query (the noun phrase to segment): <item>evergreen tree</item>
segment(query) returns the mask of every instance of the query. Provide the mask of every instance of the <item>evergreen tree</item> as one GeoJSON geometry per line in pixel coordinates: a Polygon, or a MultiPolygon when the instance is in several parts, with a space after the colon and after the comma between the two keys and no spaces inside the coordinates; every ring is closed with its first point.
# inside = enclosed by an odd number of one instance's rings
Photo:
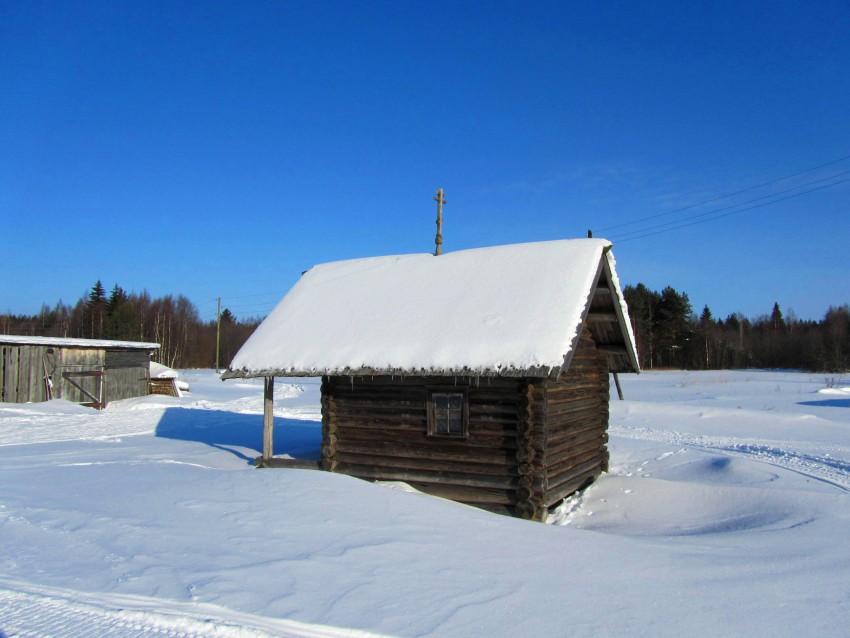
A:
{"type": "Polygon", "coordinates": [[[686,293],[679,293],[668,285],[662,292],[659,302],[656,322],[658,335],[657,342],[657,358],[659,365],[682,367],[687,358],[686,348],[693,345],[690,341],[693,335],[693,331],[688,321],[692,312],[691,305],[686,293]]]}
{"type": "Polygon", "coordinates": [[[111,317],[118,307],[128,302],[129,298],[126,292],[116,283],[106,304],[106,315],[111,317]]]}
{"type": "Polygon", "coordinates": [[[641,368],[652,368],[654,362],[655,340],[655,319],[660,295],[656,292],[650,290],[644,284],[640,283],[636,286],[627,286],[623,291],[628,307],[633,326],[639,358],[641,368]]]}
{"type": "Polygon", "coordinates": [[[138,318],[133,307],[129,302],[125,301],[114,308],[107,318],[105,326],[105,338],[124,341],[135,341],[138,337],[138,318]]]}
{"type": "Polygon", "coordinates": [[[98,280],[92,288],[86,305],[86,327],[89,331],[88,337],[95,339],[102,338],[104,330],[104,320],[106,301],[106,297],[105,290],[100,280],[98,280]]]}
{"type": "Polygon", "coordinates": [[[774,305],[771,315],[771,322],[774,332],[779,332],[785,330],[785,322],[783,316],[777,301],[774,305]]]}

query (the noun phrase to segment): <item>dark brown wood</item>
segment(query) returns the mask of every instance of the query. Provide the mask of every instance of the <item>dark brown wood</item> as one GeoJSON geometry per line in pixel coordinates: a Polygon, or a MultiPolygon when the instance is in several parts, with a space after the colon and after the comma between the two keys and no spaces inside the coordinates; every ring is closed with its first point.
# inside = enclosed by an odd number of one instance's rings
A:
{"type": "Polygon", "coordinates": [[[517,478],[478,477],[471,475],[409,470],[400,470],[345,463],[340,463],[336,471],[355,476],[383,480],[392,480],[419,483],[449,485],[467,487],[476,487],[500,489],[514,489],[518,483],[517,478]]]}
{"type": "Polygon", "coordinates": [[[628,352],[625,346],[617,344],[604,344],[599,346],[599,351],[606,354],[617,355],[622,355],[624,356],[628,354],[628,352]]]}
{"type": "MultiPolygon", "coordinates": [[[[596,477],[607,464],[608,375],[606,355],[598,349],[590,331],[586,328],[579,334],[568,370],[558,378],[520,378],[390,377],[386,376],[324,377],[322,385],[322,468],[371,480],[404,481],[428,493],[487,507],[511,507],[516,514],[535,520],[544,520],[551,505],[596,477]],[[428,391],[432,388],[465,394],[468,419],[468,437],[428,435],[428,391]]],[[[588,322],[595,325],[611,318],[603,313],[588,322]]]]}
{"type": "Polygon", "coordinates": [[[600,323],[598,322],[616,323],[618,319],[616,314],[612,312],[590,312],[587,317],[587,321],[590,323],[600,323]]]}

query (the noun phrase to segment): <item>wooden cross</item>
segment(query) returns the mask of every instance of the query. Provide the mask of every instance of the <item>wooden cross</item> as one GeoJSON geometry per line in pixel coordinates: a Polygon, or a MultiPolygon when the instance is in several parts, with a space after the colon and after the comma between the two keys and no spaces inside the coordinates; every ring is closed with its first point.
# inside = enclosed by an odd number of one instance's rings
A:
{"type": "Polygon", "coordinates": [[[444,193],[442,188],[439,188],[434,199],[437,203],[437,218],[436,222],[437,226],[437,232],[435,240],[436,245],[435,256],[438,256],[442,254],[442,248],[443,240],[441,232],[442,228],[442,206],[447,202],[444,198],[444,193]]]}

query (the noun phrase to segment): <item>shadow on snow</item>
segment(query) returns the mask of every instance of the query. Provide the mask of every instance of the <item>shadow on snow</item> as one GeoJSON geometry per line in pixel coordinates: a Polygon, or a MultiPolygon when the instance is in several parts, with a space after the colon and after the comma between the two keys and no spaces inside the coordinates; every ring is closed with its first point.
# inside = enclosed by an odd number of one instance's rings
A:
{"type": "Polygon", "coordinates": [[[799,402],[799,405],[818,407],[841,407],[846,408],[850,407],[850,399],[827,399],[825,400],[811,401],[799,402]]]}
{"type": "MultiPolygon", "coordinates": [[[[262,414],[245,414],[216,410],[208,410],[176,407],[166,409],[156,428],[156,437],[199,442],[226,451],[252,464],[255,457],[260,455],[262,447],[263,419],[262,414]]],[[[321,459],[321,423],[314,421],[293,420],[277,417],[274,421],[274,451],[276,456],[288,456],[296,459],[317,460],[321,459]]]]}

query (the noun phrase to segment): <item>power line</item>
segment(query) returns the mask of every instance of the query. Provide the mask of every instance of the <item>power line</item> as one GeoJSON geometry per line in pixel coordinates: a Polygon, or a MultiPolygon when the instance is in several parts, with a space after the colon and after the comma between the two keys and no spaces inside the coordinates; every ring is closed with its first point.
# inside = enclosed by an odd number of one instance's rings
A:
{"type": "MultiPolygon", "coordinates": [[[[794,198],[802,195],[832,187],[843,183],[850,182],[850,177],[833,183],[823,185],[767,202],[728,212],[708,218],[689,222],[673,226],[670,225],[678,222],[672,222],[654,227],[644,230],[651,230],[654,228],[662,228],[661,230],[657,230],[630,237],[629,234],[641,233],[644,231],[634,231],[621,236],[626,238],[620,239],[616,239],[617,243],[621,243],[687,227],[711,221],[732,215],[767,206],[794,198]],[[663,228],[661,227],[670,226],[669,228],[663,228]]],[[[724,208],[711,212],[716,213],[724,208]]]]}
{"type": "Polygon", "coordinates": [[[748,192],[776,183],[786,180],[850,159],[850,154],[846,156],[788,175],[770,180],[732,193],[714,197],[704,201],[669,211],[637,219],[632,221],[614,225],[599,229],[594,231],[599,233],[614,229],[632,225],[646,221],[696,208],[701,206],[748,192]]]}
{"type": "MultiPolygon", "coordinates": [[[[721,212],[737,208],[741,206],[766,199],[777,198],[775,201],[784,201],[777,197],[809,186],[850,174],[850,169],[830,176],[795,186],[791,188],[740,202],[713,210],[672,221],[632,231],[625,232],[625,236],[635,233],[641,233],[647,231],[674,225],[715,214],[721,212]]],[[[825,185],[821,188],[827,188],[847,180],[840,181],[825,185]]],[[[810,192],[821,189],[819,188],[803,191],[810,192]]],[[[742,211],[733,211],[733,213],[742,211]]]]}

